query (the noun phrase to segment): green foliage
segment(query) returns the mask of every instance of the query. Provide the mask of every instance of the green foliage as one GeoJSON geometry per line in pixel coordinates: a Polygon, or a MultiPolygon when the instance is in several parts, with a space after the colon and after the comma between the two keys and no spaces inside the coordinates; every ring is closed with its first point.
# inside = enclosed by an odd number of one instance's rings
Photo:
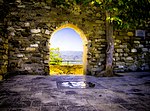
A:
{"type": "Polygon", "coordinates": [[[60,58],[60,53],[59,48],[51,48],[50,51],[50,65],[61,65],[62,63],[62,58],[60,58]]]}
{"type": "MultiPolygon", "coordinates": [[[[106,18],[108,20],[112,23],[114,24],[115,28],[129,28],[130,25],[130,28],[139,28],[147,25],[149,21],[150,13],[150,0],[41,0],[39,1],[44,1],[49,4],[51,4],[55,6],[61,6],[65,8],[69,9],[70,12],[76,14],[81,13],[79,12],[84,11],[80,8],[84,5],[84,6],[88,6],[90,5],[94,7],[101,8],[99,9],[103,11],[107,11],[110,13],[110,17],[106,18]]],[[[37,1],[35,0],[30,0],[33,1],[37,1]]]]}
{"type": "Polygon", "coordinates": [[[90,3],[99,8],[110,13],[110,17],[106,18],[106,20],[110,20],[108,21],[113,22],[115,27],[118,28],[129,28],[129,25],[132,28],[140,28],[142,26],[146,26],[148,21],[149,21],[150,13],[150,0],[90,0],[90,3]]]}
{"type": "Polygon", "coordinates": [[[67,8],[69,8],[71,12],[75,13],[79,13],[83,10],[81,10],[82,5],[88,6],[89,5],[93,6],[94,7],[100,8],[100,10],[107,11],[110,13],[110,17],[106,18],[106,20],[108,20],[112,23],[113,23],[115,28],[139,28],[147,25],[149,20],[150,14],[150,0],[45,0],[47,1],[51,1],[53,5],[59,6],[57,5],[62,5],[67,8]]]}

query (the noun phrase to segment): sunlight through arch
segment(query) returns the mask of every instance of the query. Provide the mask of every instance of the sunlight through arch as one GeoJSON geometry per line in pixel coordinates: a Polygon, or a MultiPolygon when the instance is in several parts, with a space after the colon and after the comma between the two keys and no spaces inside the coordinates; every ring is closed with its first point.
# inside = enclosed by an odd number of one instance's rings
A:
{"type": "Polygon", "coordinates": [[[66,50],[70,51],[68,50],[77,51],[82,51],[83,53],[82,58],[83,64],[82,62],[83,66],[83,74],[81,75],[86,74],[87,58],[87,39],[84,34],[82,30],[81,30],[76,26],[72,24],[65,24],[61,26],[55,30],[52,34],[49,42],[50,44],[50,48],[57,47],[59,46],[61,52],[62,51],[68,51],[66,50]],[[70,34],[66,31],[71,31],[71,33],[70,34]],[[64,35],[61,34],[65,33],[64,34],[64,35]],[[69,41],[73,40],[72,41],[72,42],[69,41]],[[70,38],[72,39],[69,39],[70,38]]]}

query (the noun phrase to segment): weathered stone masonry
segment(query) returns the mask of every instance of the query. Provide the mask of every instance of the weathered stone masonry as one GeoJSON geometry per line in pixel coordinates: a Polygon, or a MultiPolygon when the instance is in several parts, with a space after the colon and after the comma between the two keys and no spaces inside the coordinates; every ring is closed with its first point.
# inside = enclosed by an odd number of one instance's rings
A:
{"type": "Polygon", "coordinates": [[[84,32],[87,38],[88,42],[87,46],[88,48],[88,58],[87,56],[88,61],[87,63],[89,70],[94,70],[99,64],[99,62],[103,62],[102,66],[104,67],[105,57],[103,53],[104,53],[102,49],[106,49],[105,30],[105,21],[104,23],[105,16],[102,14],[98,14],[96,10],[98,9],[91,9],[94,11],[91,11],[90,7],[87,7],[85,12],[75,13],[68,12],[70,11],[59,7],[55,8],[48,6],[37,4],[23,3],[25,4],[16,4],[11,7],[9,15],[7,15],[7,29],[8,33],[9,49],[9,63],[8,67],[9,71],[25,71],[25,70],[33,74],[33,73],[37,74],[42,74],[45,72],[49,73],[49,67],[48,63],[49,59],[49,46],[48,48],[50,38],[52,33],[58,28],[63,25],[69,23],[75,25],[84,32]]]}
{"type": "Polygon", "coordinates": [[[135,30],[131,30],[133,31],[116,31],[115,34],[115,46],[114,61],[115,66],[114,70],[118,72],[131,71],[146,71],[150,69],[150,38],[148,30],[146,30],[146,36],[144,37],[139,37],[135,35],[135,30]]]}
{"type": "MultiPolygon", "coordinates": [[[[62,6],[58,7],[53,7],[53,6],[40,3],[36,3],[26,2],[18,3],[10,3],[10,11],[3,22],[1,22],[1,26],[7,26],[7,32],[4,37],[2,34],[0,40],[1,41],[0,45],[0,75],[1,75],[7,72],[16,71],[26,71],[32,74],[42,74],[46,73],[49,74],[49,41],[52,34],[56,29],[65,24],[72,24],[76,26],[83,31],[88,41],[87,46],[88,51],[87,52],[87,73],[94,75],[98,72],[102,71],[105,67],[106,40],[105,33],[105,14],[96,8],[87,7],[83,7],[77,12],[72,11],[74,7],[67,9],[62,6]]],[[[121,31],[115,32],[115,48],[114,59],[115,71],[128,71],[145,70],[149,70],[150,50],[150,41],[149,36],[147,36],[143,39],[139,37],[135,37],[134,30],[129,32],[127,31],[121,31]]],[[[146,35],[149,35],[147,30],[146,35]]]]}

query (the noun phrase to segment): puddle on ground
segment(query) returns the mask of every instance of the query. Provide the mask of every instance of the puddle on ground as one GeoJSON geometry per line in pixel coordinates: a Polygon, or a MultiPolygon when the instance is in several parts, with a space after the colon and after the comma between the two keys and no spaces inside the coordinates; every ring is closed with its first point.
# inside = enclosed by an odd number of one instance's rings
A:
{"type": "Polygon", "coordinates": [[[57,82],[57,87],[60,88],[70,88],[68,89],[72,88],[70,89],[74,88],[77,89],[80,88],[78,89],[82,88],[80,89],[85,88],[91,88],[95,87],[95,84],[90,82],[80,81],[61,81],[57,82]]]}

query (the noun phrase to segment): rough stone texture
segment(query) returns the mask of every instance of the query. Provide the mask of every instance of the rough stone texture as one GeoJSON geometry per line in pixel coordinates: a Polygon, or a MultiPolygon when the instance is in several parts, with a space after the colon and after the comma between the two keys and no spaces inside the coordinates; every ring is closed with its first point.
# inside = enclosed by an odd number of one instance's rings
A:
{"type": "MultiPolygon", "coordinates": [[[[8,46],[9,48],[8,43],[8,36],[6,34],[6,28],[4,22],[4,18],[1,18],[6,16],[5,15],[4,13],[3,16],[1,16],[3,15],[1,14],[5,12],[2,12],[0,14],[1,15],[0,20],[0,79],[1,81],[3,79],[3,75],[7,72],[8,60],[8,46]]],[[[0,7],[3,7],[2,1],[0,1],[0,7]]]]}
{"type": "Polygon", "coordinates": [[[120,31],[116,31],[115,34],[115,48],[114,61],[116,66],[114,68],[115,71],[118,72],[133,71],[137,71],[150,70],[150,53],[148,51],[150,47],[149,41],[150,41],[149,37],[147,34],[145,38],[141,37],[135,37],[134,32],[135,31],[128,31],[126,36],[126,33],[121,33],[121,35],[119,35],[120,31]],[[118,62],[121,63],[121,62],[125,62],[125,64],[118,64],[118,62]],[[149,65],[144,65],[147,64],[149,65]],[[147,41],[149,42],[146,42],[147,41]]]}
{"type": "MultiPolygon", "coordinates": [[[[87,66],[93,67],[99,63],[99,60],[103,63],[105,62],[105,56],[98,55],[103,53],[103,51],[101,50],[105,50],[106,39],[105,38],[105,23],[104,25],[105,16],[103,12],[99,13],[99,9],[97,9],[89,7],[80,7],[83,8],[79,10],[85,10],[81,13],[77,13],[70,11],[73,9],[68,10],[64,9],[64,7],[59,6],[56,8],[52,6],[49,7],[51,8],[45,8],[48,7],[46,4],[23,2],[20,4],[12,3],[10,6],[10,14],[6,16],[6,20],[9,42],[9,71],[27,71],[34,74],[41,74],[46,72],[47,74],[49,73],[48,66],[49,68],[48,62],[49,58],[46,57],[49,56],[49,50],[48,43],[52,34],[56,29],[65,24],[70,23],[75,25],[80,29],[83,31],[87,38],[87,39],[92,42],[90,43],[91,47],[88,47],[88,52],[91,55],[87,57],[88,61],[87,62],[87,66]],[[100,14],[101,18],[94,17],[94,16],[100,14]],[[101,47],[97,44],[104,44],[101,47]],[[91,19],[91,13],[93,17],[91,19]],[[100,50],[97,48],[103,48],[100,50]]],[[[92,72],[91,68],[87,70],[92,72]]],[[[102,68],[104,64],[100,66],[102,68]]]]}
{"type": "MultiPolygon", "coordinates": [[[[37,2],[22,2],[17,0],[16,2],[11,3],[7,4],[10,12],[1,20],[0,25],[1,29],[5,29],[7,33],[1,34],[0,39],[0,79],[1,75],[7,72],[7,67],[9,68],[8,72],[15,71],[27,71],[31,74],[45,74],[45,73],[49,74],[49,67],[48,62],[49,58],[47,58],[49,55],[49,46],[48,48],[50,38],[53,32],[62,25],[70,23],[76,26],[84,32],[88,41],[87,46],[88,50],[87,55],[87,73],[90,74],[95,75],[96,73],[105,69],[106,48],[105,19],[105,13],[101,12],[99,9],[90,7],[82,7],[76,6],[76,11],[74,11],[74,7],[70,7],[67,9],[62,6],[54,6],[51,4],[46,4],[42,2],[41,3],[37,2]]],[[[150,38],[147,33],[145,38],[139,37],[135,37],[134,30],[132,31],[115,31],[115,52],[114,59],[115,71],[131,71],[133,64],[139,71],[145,70],[149,70],[150,64],[150,56],[149,52],[150,48],[150,38]],[[133,60],[127,60],[125,59],[132,56],[133,60]],[[117,62],[127,62],[122,64],[117,62]],[[132,52],[134,48],[134,53],[132,52]]]]}
{"type": "Polygon", "coordinates": [[[7,80],[0,82],[0,111],[149,111],[150,107],[150,73],[146,72],[140,73],[137,72],[133,73],[128,73],[120,74],[120,77],[105,77],[101,78],[101,77],[97,78],[90,76],[47,76],[25,75],[27,76],[22,75],[18,75],[7,80]],[[81,83],[87,82],[86,87],[80,88],[81,87],[76,88],[72,87],[60,87],[59,83],[63,83],[65,82],[71,83],[68,85],[72,86],[71,82],[83,82],[81,83]]]}

